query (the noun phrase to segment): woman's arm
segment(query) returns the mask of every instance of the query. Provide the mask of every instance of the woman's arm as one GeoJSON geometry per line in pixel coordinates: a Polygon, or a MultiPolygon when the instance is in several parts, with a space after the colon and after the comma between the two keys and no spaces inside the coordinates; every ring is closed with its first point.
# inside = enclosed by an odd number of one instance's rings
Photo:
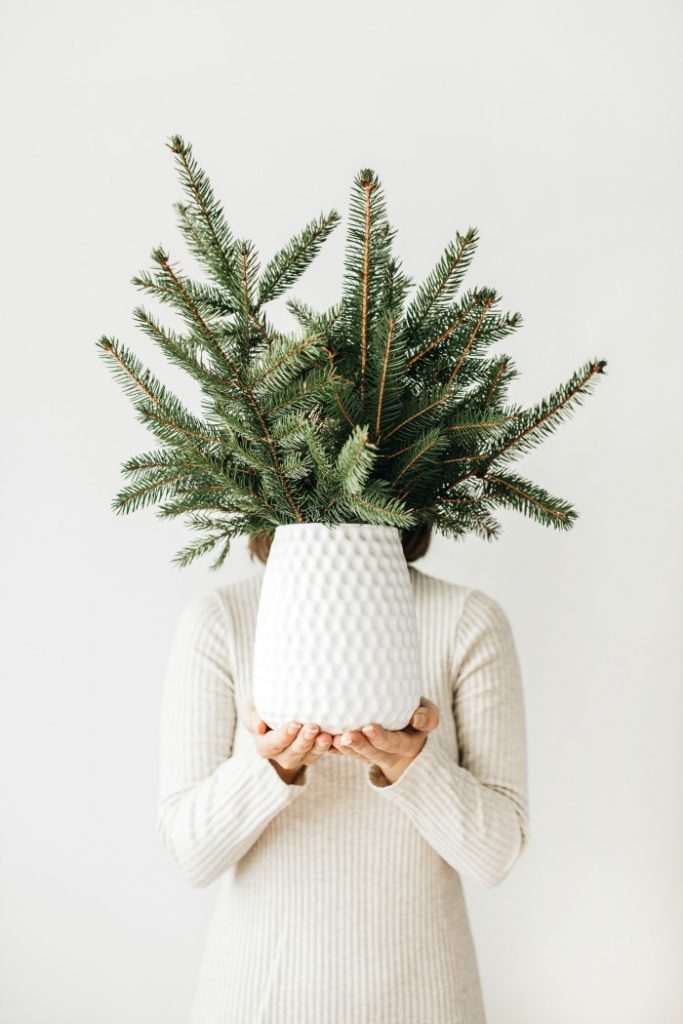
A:
{"type": "Polygon", "coordinates": [[[526,731],[520,666],[509,622],[499,603],[483,592],[472,588],[467,594],[457,632],[453,670],[452,705],[460,753],[459,764],[451,757],[440,742],[438,728],[429,734],[420,752],[394,783],[390,784],[375,765],[368,770],[368,785],[403,809],[429,844],[456,870],[489,887],[499,884],[506,876],[528,843],[529,823],[527,796],[526,731]]]}
{"type": "Polygon", "coordinates": [[[257,752],[252,737],[233,755],[233,741],[237,720],[231,664],[230,624],[218,595],[212,590],[193,599],[180,614],[167,664],[163,688],[160,730],[160,783],[157,814],[157,829],[161,842],[182,877],[194,887],[205,887],[239,861],[278,812],[299,796],[307,784],[307,772],[303,769],[291,784],[284,781],[271,763],[257,752]]]}

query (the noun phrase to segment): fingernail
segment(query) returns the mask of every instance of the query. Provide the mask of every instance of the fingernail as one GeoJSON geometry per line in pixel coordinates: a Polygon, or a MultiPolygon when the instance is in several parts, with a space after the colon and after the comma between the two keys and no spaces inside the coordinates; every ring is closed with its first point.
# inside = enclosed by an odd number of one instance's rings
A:
{"type": "Polygon", "coordinates": [[[303,733],[306,738],[311,738],[315,736],[318,730],[314,727],[310,726],[305,728],[303,733]]]}
{"type": "Polygon", "coordinates": [[[329,742],[329,739],[325,737],[320,737],[317,741],[318,746],[322,747],[326,746],[329,742]]]}
{"type": "Polygon", "coordinates": [[[373,726],[366,726],[362,728],[362,730],[365,735],[371,736],[375,735],[376,731],[373,726]]]}
{"type": "Polygon", "coordinates": [[[418,714],[413,718],[413,723],[415,727],[419,728],[423,727],[426,723],[426,717],[422,714],[418,714]]]}
{"type": "Polygon", "coordinates": [[[341,739],[341,741],[340,741],[342,745],[350,745],[352,742],[352,737],[348,734],[344,734],[341,739]]]}
{"type": "Polygon", "coordinates": [[[288,730],[289,734],[293,734],[297,733],[300,728],[300,724],[294,722],[289,724],[288,730]]]}

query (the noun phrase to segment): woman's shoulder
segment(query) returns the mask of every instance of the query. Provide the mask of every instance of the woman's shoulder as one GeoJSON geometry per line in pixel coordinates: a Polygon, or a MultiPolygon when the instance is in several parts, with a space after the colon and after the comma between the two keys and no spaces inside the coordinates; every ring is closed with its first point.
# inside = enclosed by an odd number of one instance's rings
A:
{"type": "Polygon", "coordinates": [[[462,606],[465,602],[473,588],[464,583],[447,580],[418,568],[414,564],[409,564],[409,573],[415,597],[418,601],[422,600],[455,602],[462,606]]]}
{"type": "Polygon", "coordinates": [[[458,619],[466,619],[474,625],[490,625],[499,626],[507,624],[507,615],[501,603],[492,595],[474,585],[446,580],[410,565],[409,570],[416,600],[426,602],[449,603],[455,608],[458,619]]]}
{"type": "Polygon", "coordinates": [[[223,583],[197,592],[188,599],[181,610],[181,617],[189,619],[219,619],[223,620],[233,612],[239,612],[257,605],[262,581],[263,571],[257,571],[256,573],[243,578],[223,583]]]}

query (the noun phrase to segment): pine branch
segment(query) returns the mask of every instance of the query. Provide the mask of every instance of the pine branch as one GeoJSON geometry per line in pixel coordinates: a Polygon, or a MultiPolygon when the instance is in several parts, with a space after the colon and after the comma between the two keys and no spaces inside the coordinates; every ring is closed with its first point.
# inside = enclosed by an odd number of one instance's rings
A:
{"type": "Polygon", "coordinates": [[[467,438],[471,433],[475,439],[481,431],[494,431],[510,422],[518,416],[520,412],[508,412],[507,416],[502,412],[475,413],[466,409],[449,417],[448,425],[444,427],[445,432],[467,438]]]}
{"type": "Polygon", "coordinates": [[[207,175],[198,166],[192,154],[192,147],[178,135],[172,135],[167,146],[175,155],[175,161],[183,188],[190,201],[190,208],[177,204],[176,208],[180,216],[180,225],[193,252],[215,277],[225,285],[232,281],[234,272],[233,237],[225,218],[221,204],[217,201],[207,175]]]}
{"type": "Polygon", "coordinates": [[[396,323],[394,318],[390,316],[387,323],[385,335],[384,354],[382,361],[382,367],[380,379],[375,422],[375,435],[378,440],[381,434],[383,405],[389,367],[392,345],[396,323]]]}
{"type": "Polygon", "coordinates": [[[288,299],[285,305],[302,327],[306,330],[317,334],[325,344],[329,343],[329,335],[331,330],[340,317],[343,311],[343,302],[339,302],[323,313],[317,313],[309,306],[295,299],[288,299]]]}
{"type": "Polygon", "coordinates": [[[494,377],[486,393],[482,404],[482,408],[486,408],[492,401],[498,389],[500,381],[508,365],[509,361],[507,357],[503,357],[498,364],[494,377]]]}
{"type": "MultiPolygon", "coordinates": [[[[202,331],[221,362],[229,371],[235,384],[242,392],[262,427],[264,439],[269,447],[274,468],[297,522],[303,522],[301,511],[293,496],[292,490],[283,474],[278,455],[263,411],[252,390],[246,383],[235,362],[226,356],[218,344],[210,329],[197,309],[193,306],[189,296],[184,297],[202,331]]],[[[166,254],[160,250],[156,250],[155,257],[167,270],[180,292],[182,288],[179,280],[170,266],[166,254]]],[[[249,266],[248,259],[250,254],[249,245],[240,243],[240,250],[245,260],[242,265],[246,272],[249,266]]]]}
{"type": "Polygon", "coordinates": [[[233,363],[228,354],[224,351],[191,294],[186,288],[180,276],[171,265],[167,254],[162,248],[158,247],[152,251],[152,259],[161,267],[165,277],[169,284],[175,291],[178,301],[184,309],[186,319],[195,326],[208,344],[208,350],[213,353],[217,365],[229,370],[234,373],[233,363]]]}
{"type": "Polygon", "coordinates": [[[112,502],[112,509],[117,513],[128,513],[158,502],[170,494],[182,491],[184,483],[189,483],[192,479],[192,470],[170,476],[152,472],[145,473],[143,480],[133,485],[126,486],[120,490],[112,502]]]}
{"type": "Polygon", "coordinates": [[[167,390],[137,358],[115,339],[102,336],[97,343],[100,353],[122,386],[123,390],[131,399],[141,417],[149,419],[186,438],[212,445],[219,445],[223,443],[222,437],[211,433],[210,428],[188,412],[177,397],[167,390]]]}
{"type": "Polygon", "coordinates": [[[359,521],[377,525],[386,525],[398,527],[408,527],[414,525],[416,521],[415,513],[404,506],[399,500],[388,497],[377,483],[366,487],[362,493],[354,494],[345,494],[342,500],[348,511],[357,516],[359,521]]]}
{"type": "Polygon", "coordinates": [[[555,429],[559,421],[565,418],[572,410],[575,404],[581,404],[584,395],[592,389],[597,374],[604,374],[605,360],[594,360],[584,365],[578,372],[573,374],[569,381],[554,391],[551,396],[523,414],[519,418],[521,430],[516,429],[510,438],[503,438],[504,444],[487,455],[493,463],[515,448],[520,452],[527,451],[555,429]]]}
{"type": "Polygon", "coordinates": [[[419,440],[409,447],[404,457],[397,462],[392,473],[394,485],[404,477],[414,475],[416,470],[421,474],[438,471],[441,465],[440,453],[444,451],[448,443],[448,437],[438,428],[433,428],[425,433],[419,440]]]}
{"type": "Polygon", "coordinates": [[[285,247],[277,252],[268,263],[260,280],[258,296],[258,305],[264,304],[273,300],[294,284],[308,267],[320,250],[324,242],[341,219],[339,213],[333,209],[329,213],[309,222],[300,234],[296,235],[285,247]]]}
{"type": "Polygon", "coordinates": [[[140,418],[159,438],[169,444],[185,446],[189,440],[194,443],[195,448],[199,450],[198,441],[210,445],[225,446],[225,440],[219,436],[211,435],[208,426],[200,424],[189,412],[182,412],[176,407],[167,412],[159,407],[153,408],[142,405],[139,409],[140,418]]]}
{"type": "Polygon", "coordinates": [[[406,325],[407,333],[414,342],[418,340],[428,321],[431,314],[455,294],[473,258],[478,238],[477,229],[471,226],[463,237],[457,231],[455,243],[448,244],[439,262],[419,289],[406,314],[406,325]]]}
{"type": "Polygon", "coordinates": [[[172,563],[179,568],[184,568],[197,559],[215,548],[215,546],[224,539],[223,533],[215,533],[206,538],[197,539],[180,549],[172,559],[172,563]]]}
{"type": "Polygon", "coordinates": [[[304,330],[300,337],[278,330],[261,307],[285,293],[310,265],[340,218],[336,210],[311,221],[270,259],[261,275],[256,249],[249,239],[235,240],[208,180],[179,135],[169,141],[188,201],[174,204],[187,245],[211,275],[207,283],[190,280],[159,246],[152,253],[156,268],[133,277],[132,284],[176,310],[188,328],[181,333],[166,327],[139,305],[133,312],[138,325],[170,361],[194,379],[201,389],[201,416],[193,414],[118,341],[101,336],[98,348],[144,423],[164,447],[129,458],[121,468],[129,481],[114,500],[117,512],[158,504],[160,517],[189,515],[191,528],[208,534],[178,553],[178,565],[217,549],[214,567],[223,563],[233,535],[271,530],[290,522],[360,522],[404,528],[421,522],[456,538],[472,532],[490,541],[501,529],[492,512],[496,505],[512,507],[546,525],[569,529],[577,515],[573,507],[520,476],[505,472],[504,465],[548,435],[588,393],[606,361],[591,361],[536,407],[524,409],[507,401],[507,391],[517,372],[509,356],[486,357],[488,347],[518,328],[522,317],[493,311],[498,295],[492,288],[476,288],[457,296],[478,240],[474,227],[448,244],[440,260],[408,304],[410,281],[391,252],[395,231],[388,221],[382,187],[373,170],[363,169],[354,178],[348,220],[341,301],[321,313],[288,296],[287,308],[304,330]]]}
{"type": "Polygon", "coordinates": [[[188,527],[195,530],[215,531],[206,538],[196,540],[180,550],[173,558],[173,563],[180,567],[184,567],[215,548],[217,544],[224,544],[215,561],[210,564],[210,569],[214,571],[220,568],[229,552],[232,539],[250,530],[251,524],[248,517],[234,516],[229,519],[221,519],[201,513],[190,513],[188,517],[188,527]]]}
{"type": "Polygon", "coordinates": [[[122,463],[121,469],[124,475],[131,475],[151,469],[162,469],[191,467],[191,460],[182,461],[176,451],[170,451],[164,448],[159,448],[130,457],[122,463]]]}
{"type": "Polygon", "coordinates": [[[487,473],[484,478],[487,494],[503,504],[508,505],[543,524],[562,529],[570,529],[579,515],[569,503],[551,495],[544,489],[515,474],[487,473]]]}
{"type": "Polygon", "coordinates": [[[368,306],[370,263],[370,234],[372,221],[371,217],[372,213],[370,196],[373,189],[378,186],[373,177],[368,177],[361,182],[365,195],[365,219],[363,245],[362,298],[360,353],[360,383],[359,388],[361,411],[364,407],[366,386],[365,380],[367,359],[368,339],[368,306]]]}
{"type": "Polygon", "coordinates": [[[283,389],[278,396],[263,402],[263,413],[270,421],[283,414],[285,410],[291,413],[302,413],[315,408],[327,397],[333,395],[337,384],[327,371],[315,366],[306,373],[304,380],[296,380],[290,385],[283,389]]]}
{"type": "Polygon", "coordinates": [[[153,295],[163,303],[171,305],[182,314],[187,314],[184,296],[189,296],[193,307],[199,310],[204,318],[210,320],[221,320],[235,312],[232,304],[222,291],[215,286],[198,283],[179,275],[180,291],[162,264],[162,272],[155,274],[143,271],[131,278],[131,283],[142,291],[153,295]]]}
{"type": "Polygon", "coordinates": [[[394,426],[385,436],[385,441],[417,419],[448,401],[453,399],[454,395],[453,383],[473,345],[486,311],[492,300],[488,299],[484,304],[484,310],[479,318],[468,339],[464,349],[450,373],[443,387],[442,392],[439,397],[418,409],[394,426]]]}
{"type": "Polygon", "coordinates": [[[246,238],[236,243],[236,258],[239,274],[235,279],[232,286],[232,296],[235,303],[236,317],[236,327],[242,333],[243,360],[248,361],[252,343],[252,330],[256,322],[258,326],[258,320],[253,292],[259,270],[259,263],[257,254],[252,242],[246,238]]]}
{"type": "Polygon", "coordinates": [[[376,447],[368,442],[368,427],[355,427],[339,453],[336,463],[336,470],[341,488],[349,494],[357,495],[361,492],[367,481],[376,457],[376,447]]]}
{"type": "Polygon", "coordinates": [[[285,450],[304,446],[307,442],[314,425],[302,415],[292,414],[285,414],[277,419],[271,428],[273,437],[279,448],[285,450]]]}
{"type": "Polygon", "coordinates": [[[310,335],[302,339],[285,339],[272,343],[250,370],[247,379],[251,387],[269,395],[275,389],[283,389],[310,366],[314,365],[320,361],[322,346],[317,336],[310,335]]]}
{"type": "Polygon", "coordinates": [[[356,175],[352,192],[347,238],[343,298],[343,314],[331,335],[332,346],[341,361],[343,374],[354,375],[357,368],[361,421],[365,420],[365,406],[367,395],[367,383],[366,379],[369,337],[383,308],[381,302],[394,232],[387,220],[383,195],[379,180],[372,169],[363,169],[356,175]]]}
{"type": "Polygon", "coordinates": [[[410,369],[417,363],[433,352],[452,336],[455,331],[469,319],[470,314],[480,301],[481,293],[475,292],[472,297],[468,296],[464,310],[458,307],[448,318],[448,323],[435,338],[422,345],[408,361],[406,368],[410,369]]]}
{"type": "Polygon", "coordinates": [[[202,349],[193,340],[180,336],[170,329],[163,326],[156,320],[142,307],[138,306],[133,309],[133,317],[138,325],[161,349],[169,360],[183,369],[203,387],[211,390],[220,388],[224,378],[219,377],[210,369],[204,366],[198,353],[202,349]]]}

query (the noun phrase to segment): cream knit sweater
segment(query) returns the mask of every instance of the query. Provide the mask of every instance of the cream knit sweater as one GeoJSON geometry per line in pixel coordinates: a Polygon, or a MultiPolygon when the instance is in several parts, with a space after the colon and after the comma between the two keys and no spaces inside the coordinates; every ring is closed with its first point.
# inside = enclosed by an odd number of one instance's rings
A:
{"type": "Polygon", "coordinates": [[[443,581],[410,567],[420,633],[424,696],[439,704],[441,722],[400,778],[390,785],[377,770],[349,755],[325,755],[289,786],[256,750],[253,739],[236,715],[250,694],[254,628],[263,571],[242,581],[217,587],[191,600],[181,613],[166,670],[161,714],[158,825],[160,840],[183,880],[199,888],[220,880],[190,1019],[191,1024],[483,1024],[485,1017],[476,958],[460,875],[491,888],[503,880],[528,842],[525,718],[519,663],[509,622],[499,603],[480,590],[443,581]]]}

